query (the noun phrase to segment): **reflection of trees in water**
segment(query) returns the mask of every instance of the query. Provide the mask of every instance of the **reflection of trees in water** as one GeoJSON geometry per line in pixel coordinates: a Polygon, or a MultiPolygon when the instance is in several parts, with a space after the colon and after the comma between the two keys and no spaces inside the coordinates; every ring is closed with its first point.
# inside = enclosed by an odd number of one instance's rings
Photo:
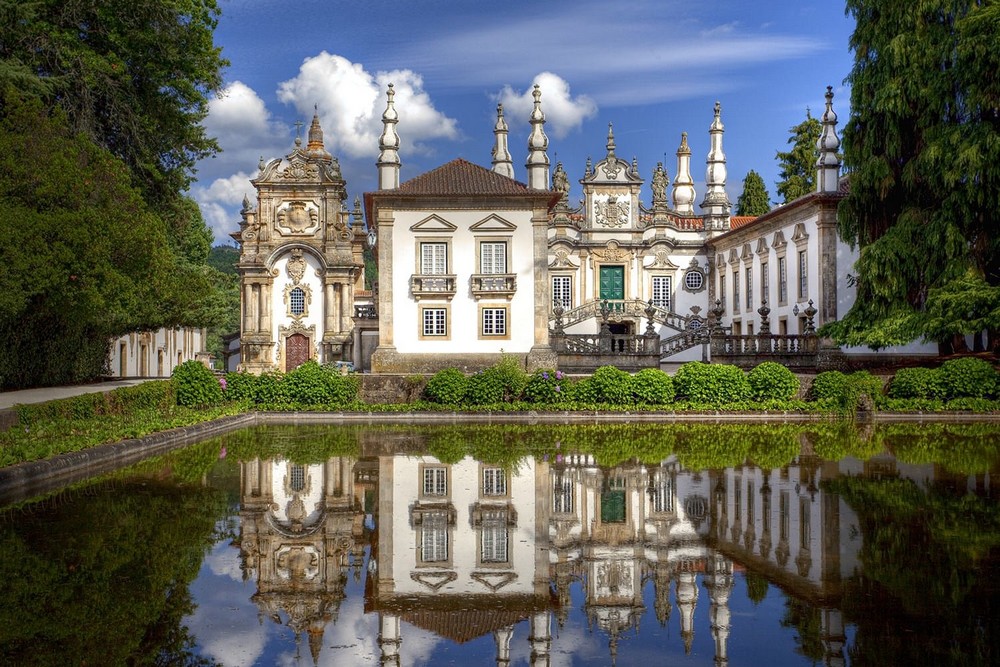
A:
{"type": "Polygon", "coordinates": [[[768,580],[762,575],[748,570],[745,575],[747,594],[748,598],[755,606],[760,604],[766,597],[769,587],[768,580]]]}
{"type": "Polygon", "coordinates": [[[795,642],[797,652],[815,662],[821,662],[825,656],[825,650],[822,638],[822,632],[821,609],[799,599],[788,597],[785,601],[785,613],[781,623],[782,627],[795,629],[796,633],[795,642]]]}
{"type": "Polygon", "coordinates": [[[154,479],[141,479],[137,482],[103,482],[57,494],[46,501],[17,511],[9,511],[0,522],[0,581],[4,582],[0,598],[0,650],[4,664],[135,664],[210,665],[216,663],[194,655],[195,640],[181,621],[195,610],[188,586],[198,573],[204,554],[216,539],[215,530],[228,511],[225,492],[201,486],[163,486],[154,479]]]}
{"type": "Polygon", "coordinates": [[[1000,615],[996,610],[996,600],[1000,598],[1000,503],[994,498],[973,495],[944,482],[925,491],[909,480],[842,478],[829,483],[829,490],[841,495],[857,513],[864,540],[860,558],[864,565],[863,573],[845,582],[843,609],[847,619],[857,625],[856,641],[851,649],[852,665],[917,664],[951,665],[996,664],[1000,658],[1000,615]]]}

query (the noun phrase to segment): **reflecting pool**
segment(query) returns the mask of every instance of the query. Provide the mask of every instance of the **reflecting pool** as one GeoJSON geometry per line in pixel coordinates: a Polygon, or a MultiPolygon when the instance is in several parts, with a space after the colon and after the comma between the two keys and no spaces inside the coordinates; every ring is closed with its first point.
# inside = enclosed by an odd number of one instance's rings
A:
{"type": "Polygon", "coordinates": [[[236,432],[115,473],[6,508],[0,514],[0,664],[23,665],[685,665],[987,665],[1000,663],[1000,427],[989,425],[890,425],[858,429],[849,424],[624,426],[268,427],[236,432]]]}

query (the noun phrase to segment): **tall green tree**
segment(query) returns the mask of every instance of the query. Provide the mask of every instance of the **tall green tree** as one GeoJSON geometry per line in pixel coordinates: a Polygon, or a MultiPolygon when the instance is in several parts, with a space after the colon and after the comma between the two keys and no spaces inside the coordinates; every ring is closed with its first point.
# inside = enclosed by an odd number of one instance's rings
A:
{"type": "Polygon", "coordinates": [[[1000,4],[995,0],[930,0],[921,4],[896,0],[847,0],[847,11],[857,22],[850,43],[856,61],[848,79],[852,87],[851,114],[843,133],[845,164],[850,173],[850,192],[837,211],[841,236],[861,249],[856,268],[857,300],[849,313],[827,331],[839,341],[876,347],[905,342],[921,335],[949,346],[945,332],[972,333],[988,325],[995,346],[1000,310],[982,311],[984,288],[1000,286],[1000,81],[996,74],[1000,69],[1000,4]],[[938,305],[928,313],[928,298],[934,294],[944,294],[969,308],[949,308],[949,317],[969,316],[945,326],[938,305]]]}
{"type": "Polygon", "coordinates": [[[777,191],[783,198],[783,202],[787,203],[815,190],[816,163],[818,158],[817,143],[822,129],[820,121],[812,116],[807,108],[806,120],[789,129],[790,136],[787,143],[792,145],[789,151],[776,153],[776,158],[779,162],[781,179],[777,184],[777,191]]]}
{"type": "Polygon", "coordinates": [[[736,216],[760,216],[770,211],[770,197],[762,178],[755,170],[750,170],[744,178],[742,192],[737,201],[736,216]]]}
{"type": "Polygon", "coordinates": [[[195,162],[218,151],[217,143],[207,135],[201,123],[207,112],[208,97],[222,86],[222,70],[226,64],[212,38],[219,11],[214,0],[0,0],[0,88],[10,85],[64,111],[71,130],[82,133],[124,161],[150,204],[172,201],[188,187],[195,162]]]}

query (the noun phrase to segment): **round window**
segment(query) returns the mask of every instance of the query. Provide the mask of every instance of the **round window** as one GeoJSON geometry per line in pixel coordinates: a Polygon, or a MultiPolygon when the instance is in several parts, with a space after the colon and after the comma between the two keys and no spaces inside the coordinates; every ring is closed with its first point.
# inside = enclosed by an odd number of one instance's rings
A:
{"type": "Polygon", "coordinates": [[[685,287],[689,290],[694,291],[699,290],[702,288],[704,281],[704,276],[699,270],[690,270],[685,275],[685,287]]]}

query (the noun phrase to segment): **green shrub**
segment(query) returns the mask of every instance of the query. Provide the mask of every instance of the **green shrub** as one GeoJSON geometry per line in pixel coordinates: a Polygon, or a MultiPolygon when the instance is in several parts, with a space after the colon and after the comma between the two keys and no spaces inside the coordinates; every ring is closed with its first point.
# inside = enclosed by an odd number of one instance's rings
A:
{"type": "Polygon", "coordinates": [[[568,400],[568,393],[569,381],[562,372],[549,369],[543,369],[537,371],[529,377],[523,393],[525,400],[536,403],[556,403],[568,400]]]}
{"type": "Polygon", "coordinates": [[[828,399],[839,403],[844,398],[848,376],[839,371],[825,371],[816,375],[809,392],[810,397],[816,400],[821,400],[828,399]]]}
{"type": "Polygon", "coordinates": [[[632,388],[632,375],[614,366],[602,366],[593,373],[591,381],[595,391],[597,401],[614,405],[624,405],[633,403],[632,388]]]}
{"type": "Polygon", "coordinates": [[[448,368],[438,372],[429,380],[425,389],[425,393],[430,400],[439,403],[451,405],[460,405],[465,397],[469,380],[462,371],[456,368],[448,368]]]}
{"type": "Polygon", "coordinates": [[[752,392],[753,397],[758,400],[788,400],[796,395],[800,386],[799,378],[786,367],[776,362],[763,362],[750,371],[747,376],[752,392]]]}
{"type": "Polygon", "coordinates": [[[940,383],[945,397],[950,399],[967,397],[976,398],[982,398],[995,396],[997,391],[997,373],[993,366],[987,361],[973,357],[966,357],[947,361],[940,367],[939,372],[940,383]]]}
{"type": "Polygon", "coordinates": [[[592,378],[582,378],[571,383],[563,391],[566,395],[566,401],[587,404],[592,404],[598,402],[598,394],[592,378]]]}
{"type": "Polygon", "coordinates": [[[751,394],[751,389],[745,373],[736,366],[721,364],[708,364],[695,361],[683,364],[674,375],[673,381],[677,396],[695,403],[724,404],[747,400],[751,394]]]}
{"type": "Polygon", "coordinates": [[[464,400],[466,404],[477,405],[490,405],[504,402],[505,389],[503,379],[495,369],[491,367],[478,372],[468,377],[464,400]]]}
{"type": "Polygon", "coordinates": [[[936,369],[917,367],[900,369],[891,380],[887,390],[888,395],[893,398],[915,398],[926,399],[939,398],[943,396],[943,390],[941,384],[941,373],[936,369]]]}
{"type": "Polygon", "coordinates": [[[292,403],[304,405],[332,405],[349,403],[357,397],[359,383],[356,376],[343,374],[332,367],[321,366],[314,360],[309,360],[285,375],[282,381],[282,394],[284,399],[292,403]]]}
{"type": "Polygon", "coordinates": [[[488,370],[492,371],[499,379],[504,389],[504,401],[516,401],[521,399],[530,376],[525,372],[517,358],[513,356],[504,354],[498,362],[488,370]]]}
{"type": "Polygon", "coordinates": [[[219,379],[201,362],[192,360],[181,364],[174,369],[172,376],[176,389],[177,404],[187,407],[199,407],[215,405],[222,401],[222,388],[219,379]]]}
{"type": "Polygon", "coordinates": [[[240,401],[254,402],[256,400],[257,384],[258,376],[244,372],[235,373],[230,371],[225,377],[224,397],[226,400],[239,402],[240,401]]]}
{"type": "Polygon", "coordinates": [[[632,391],[635,402],[650,405],[661,405],[669,403],[673,400],[675,392],[672,378],[667,373],[655,368],[647,368],[639,371],[632,377],[632,391]]]}
{"type": "Polygon", "coordinates": [[[257,404],[280,404],[287,401],[284,391],[283,382],[283,375],[279,371],[263,373],[257,377],[255,382],[254,401],[257,404]]]}

